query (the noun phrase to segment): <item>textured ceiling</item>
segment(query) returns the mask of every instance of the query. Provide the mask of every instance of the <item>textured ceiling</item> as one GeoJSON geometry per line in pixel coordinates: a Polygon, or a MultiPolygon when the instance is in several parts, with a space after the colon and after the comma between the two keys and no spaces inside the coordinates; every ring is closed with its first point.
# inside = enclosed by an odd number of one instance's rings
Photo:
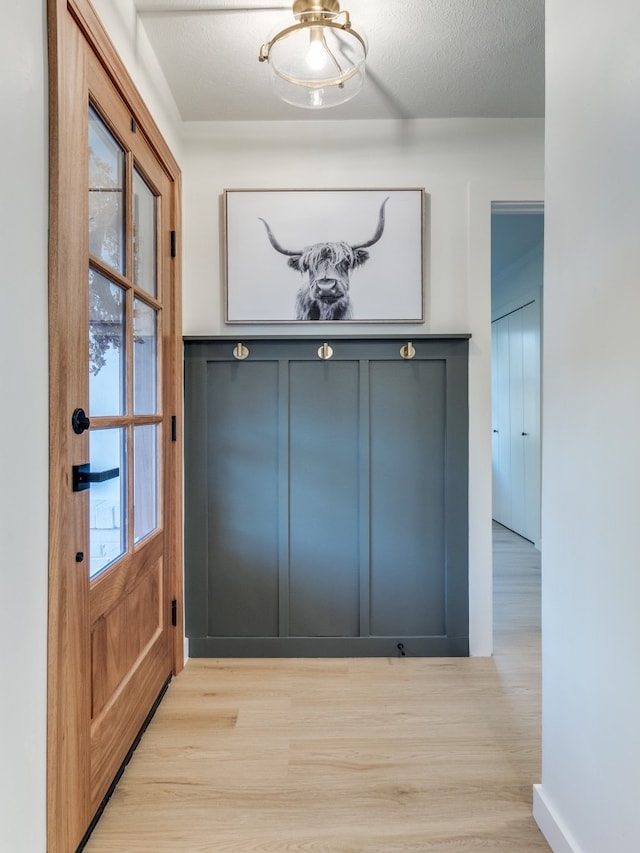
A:
{"type": "Polygon", "coordinates": [[[343,0],[341,8],[349,10],[353,26],[364,30],[369,44],[366,79],[362,92],[349,103],[327,110],[307,111],[284,104],[271,93],[267,63],[258,63],[259,46],[276,31],[292,22],[291,5],[265,0],[220,0],[214,3],[199,0],[134,0],[138,13],[165,74],[184,121],[488,117],[541,117],[544,113],[544,0],[343,0]]]}

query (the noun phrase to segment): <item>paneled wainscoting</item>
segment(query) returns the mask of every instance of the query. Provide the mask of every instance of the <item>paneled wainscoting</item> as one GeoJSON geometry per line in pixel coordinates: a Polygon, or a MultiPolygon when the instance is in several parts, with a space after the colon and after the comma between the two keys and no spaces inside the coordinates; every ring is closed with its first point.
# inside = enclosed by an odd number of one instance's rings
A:
{"type": "Polygon", "coordinates": [[[185,622],[190,657],[382,657],[396,654],[400,643],[408,655],[465,656],[469,654],[468,565],[468,335],[413,337],[410,357],[402,356],[410,342],[398,337],[342,337],[329,343],[309,336],[244,340],[241,360],[234,339],[188,339],[185,343],[185,622]]]}
{"type": "Polygon", "coordinates": [[[549,849],[531,817],[532,785],[540,779],[540,683],[539,554],[530,543],[495,525],[495,658],[217,659],[193,660],[172,684],[86,848],[87,853],[343,853],[478,853],[484,851],[527,853],[549,849]]]}

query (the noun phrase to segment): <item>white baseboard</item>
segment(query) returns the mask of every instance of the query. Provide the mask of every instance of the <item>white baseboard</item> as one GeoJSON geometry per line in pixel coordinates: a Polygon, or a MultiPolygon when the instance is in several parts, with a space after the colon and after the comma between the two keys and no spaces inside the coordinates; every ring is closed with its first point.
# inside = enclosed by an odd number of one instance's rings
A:
{"type": "Polygon", "coordinates": [[[554,853],[583,853],[551,806],[544,792],[542,785],[533,785],[533,816],[544,837],[554,853]]]}

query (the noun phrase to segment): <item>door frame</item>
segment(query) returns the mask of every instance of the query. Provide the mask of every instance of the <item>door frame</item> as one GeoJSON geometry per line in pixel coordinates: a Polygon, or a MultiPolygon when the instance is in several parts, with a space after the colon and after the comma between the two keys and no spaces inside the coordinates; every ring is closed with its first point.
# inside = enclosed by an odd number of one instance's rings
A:
{"type": "Polygon", "coordinates": [[[491,390],[491,223],[492,203],[505,200],[515,202],[544,201],[544,180],[521,180],[504,178],[473,180],[468,185],[469,232],[467,277],[469,317],[485,318],[470,330],[473,334],[469,356],[469,416],[470,420],[469,469],[469,560],[470,652],[472,656],[491,656],[493,649],[493,566],[492,553],[491,390]]]}
{"type": "MultiPolygon", "coordinates": [[[[176,600],[176,622],[171,641],[172,673],[177,674],[184,665],[182,522],[182,381],[180,245],[181,171],[89,1],[85,0],[48,0],[49,108],[49,388],[50,395],[49,440],[49,609],[48,632],[47,845],[48,853],[73,853],[92,819],[88,775],[87,691],[80,688],[89,675],[88,587],[85,581],[86,563],[76,563],[76,542],[87,540],[86,520],[80,526],[65,510],[71,488],[70,451],[72,410],[87,396],[87,377],[70,367],[64,356],[69,347],[84,347],[84,327],[76,328],[70,320],[79,285],[86,286],[86,238],[73,232],[71,210],[73,199],[85,195],[87,176],[77,168],[78,145],[84,145],[84,117],[77,109],[79,86],[86,87],[85,44],[95,54],[172,182],[169,229],[175,232],[175,257],[170,269],[171,294],[168,306],[172,321],[168,336],[165,433],[175,435],[175,442],[163,444],[164,488],[169,490],[165,502],[164,524],[167,530],[170,598],[176,600]],[[76,600],[83,602],[78,609],[66,605],[76,600]]],[[[74,437],[74,453],[84,455],[77,463],[88,459],[88,435],[74,437]]]]}

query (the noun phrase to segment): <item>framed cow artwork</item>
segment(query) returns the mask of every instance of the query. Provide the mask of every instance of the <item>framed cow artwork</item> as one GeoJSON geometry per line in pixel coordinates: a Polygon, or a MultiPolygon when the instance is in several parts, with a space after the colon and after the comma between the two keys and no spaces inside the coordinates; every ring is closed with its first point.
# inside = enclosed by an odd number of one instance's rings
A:
{"type": "Polygon", "coordinates": [[[426,242],[425,221],[425,189],[305,190],[256,190],[228,189],[224,191],[223,235],[226,285],[226,324],[331,322],[374,323],[423,323],[426,242]]]}

